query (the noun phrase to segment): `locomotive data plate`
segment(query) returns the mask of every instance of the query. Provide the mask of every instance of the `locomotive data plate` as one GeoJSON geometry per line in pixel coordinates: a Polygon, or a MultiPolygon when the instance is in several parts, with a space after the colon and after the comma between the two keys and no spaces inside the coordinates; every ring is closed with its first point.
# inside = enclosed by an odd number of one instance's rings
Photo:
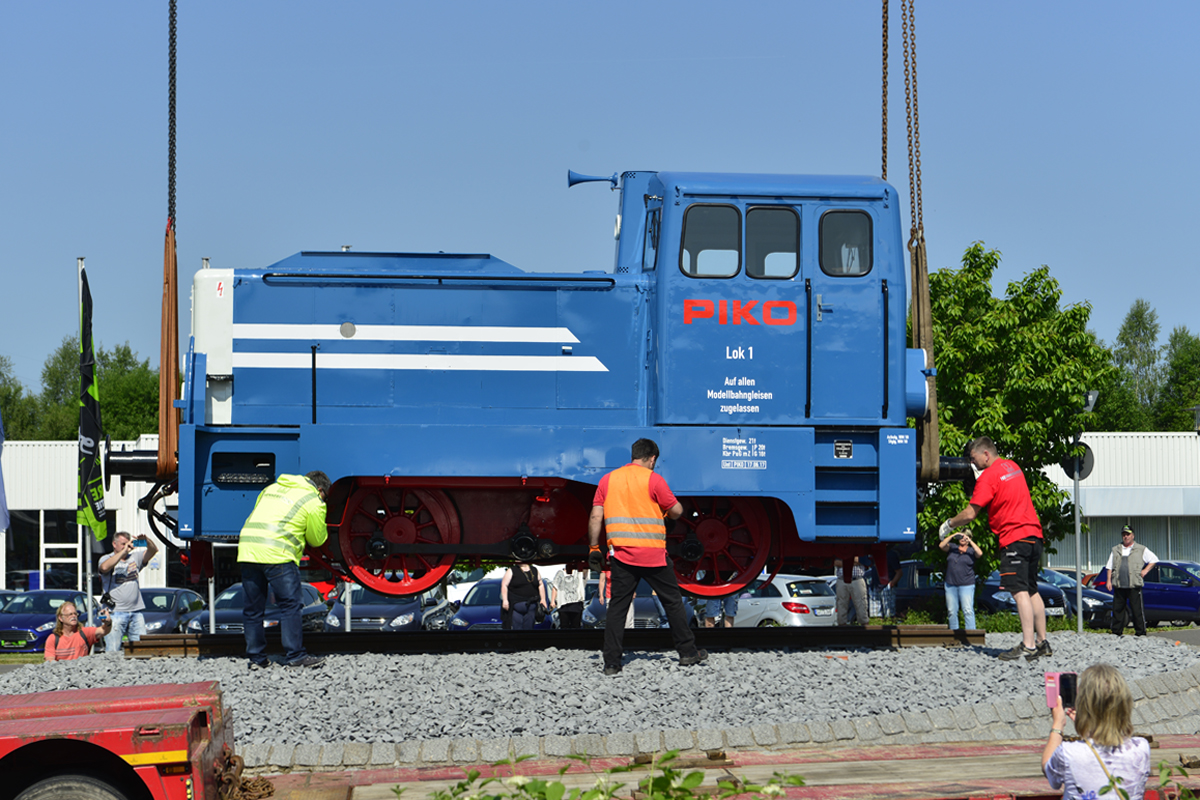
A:
{"type": "Polygon", "coordinates": [[[834,445],[834,458],[839,459],[849,459],[853,457],[853,443],[849,440],[835,440],[834,445]]]}

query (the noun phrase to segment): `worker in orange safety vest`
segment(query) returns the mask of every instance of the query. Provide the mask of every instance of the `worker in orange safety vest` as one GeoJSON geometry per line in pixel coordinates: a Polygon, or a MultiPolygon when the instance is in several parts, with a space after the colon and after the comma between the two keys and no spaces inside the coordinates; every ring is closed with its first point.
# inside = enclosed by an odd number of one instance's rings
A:
{"type": "Polygon", "coordinates": [[[682,667],[698,664],[707,659],[707,652],[696,648],[694,635],[689,626],[679,587],[673,569],[666,560],[666,528],[664,516],[674,520],[682,515],[683,509],[663,478],[654,472],[660,450],[653,440],[641,438],[632,445],[631,462],[603,476],[596,492],[589,520],[589,567],[601,571],[605,565],[600,543],[602,530],[606,533],[611,573],[612,597],[607,609],[603,651],[604,675],[618,675],[622,668],[624,621],[640,580],[644,579],[657,594],[665,610],[682,667]]]}

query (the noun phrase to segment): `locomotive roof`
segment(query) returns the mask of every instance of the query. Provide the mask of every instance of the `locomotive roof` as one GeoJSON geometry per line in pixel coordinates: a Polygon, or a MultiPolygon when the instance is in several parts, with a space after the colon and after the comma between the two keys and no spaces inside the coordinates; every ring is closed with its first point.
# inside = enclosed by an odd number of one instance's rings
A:
{"type": "Polygon", "coordinates": [[[493,275],[499,273],[524,274],[521,270],[509,263],[488,254],[408,253],[394,253],[339,251],[302,251],[267,267],[264,273],[281,272],[361,273],[380,270],[389,271],[419,272],[476,273],[493,275]]]}
{"type": "Polygon", "coordinates": [[[716,194],[725,195],[819,197],[842,197],[872,199],[882,199],[890,190],[894,197],[894,189],[879,177],[856,175],[792,175],[778,174],[659,172],[658,178],[668,190],[678,187],[683,194],[692,195],[716,194]]]}

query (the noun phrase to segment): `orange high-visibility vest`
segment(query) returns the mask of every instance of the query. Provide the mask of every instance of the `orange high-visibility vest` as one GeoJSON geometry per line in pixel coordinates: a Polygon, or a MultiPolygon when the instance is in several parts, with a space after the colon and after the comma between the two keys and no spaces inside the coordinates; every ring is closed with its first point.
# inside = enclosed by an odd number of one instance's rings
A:
{"type": "Polygon", "coordinates": [[[635,464],[629,464],[610,473],[604,503],[605,526],[608,544],[615,547],[666,549],[666,531],[662,510],[650,495],[648,485],[653,472],[649,469],[635,464]]]}

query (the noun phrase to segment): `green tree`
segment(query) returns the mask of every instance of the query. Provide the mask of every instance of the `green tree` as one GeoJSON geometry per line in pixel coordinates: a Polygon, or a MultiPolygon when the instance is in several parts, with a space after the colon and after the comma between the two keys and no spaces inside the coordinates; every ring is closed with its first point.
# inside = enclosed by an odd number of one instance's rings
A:
{"type": "MultiPolygon", "coordinates": [[[[1001,254],[977,242],[965,251],[960,270],[941,270],[930,276],[938,380],[939,422],[942,454],[960,456],[971,439],[985,434],[995,441],[1002,456],[1015,460],[1023,469],[1049,544],[1074,530],[1069,496],[1046,478],[1041,469],[1073,453],[1072,441],[1088,420],[1082,410],[1087,390],[1096,388],[1112,370],[1108,353],[1086,329],[1091,307],[1086,303],[1060,308],[1061,290],[1045,265],[1008,285],[1004,299],[992,297],[991,282],[1001,254]]],[[[938,524],[961,510],[969,499],[960,483],[935,486],[918,518],[927,546],[936,545],[938,524]]],[[[971,525],[985,551],[985,569],[995,564],[996,541],[987,528],[984,514],[971,525]]]]}
{"type": "Polygon", "coordinates": [[[1189,332],[1185,326],[1179,326],[1172,331],[1166,350],[1162,385],[1156,408],[1155,418],[1157,430],[1166,431],[1192,431],[1195,426],[1195,416],[1192,408],[1200,404],[1200,338],[1189,332]]]}
{"type": "Polygon", "coordinates": [[[1132,382],[1125,373],[1114,366],[1095,388],[1100,392],[1093,417],[1089,425],[1089,430],[1119,432],[1144,431],[1156,430],[1156,424],[1149,410],[1139,403],[1133,389],[1132,382]]]}
{"type": "Polygon", "coordinates": [[[1154,407],[1161,383],[1160,357],[1163,349],[1157,344],[1160,329],[1157,312],[1144,300],[1139,298],[1135,300],[1126,316],[1118,333],[1113,353],[1115,363],[1130,384],[1137,403],[1149,413],[1154,407]]]}
{"type": "MultiPolygon", "coordinates": [[[[158,401],[158,371],[150,368],[148,360],[140,360],[126,342],[108,351],[101,347],[96,352],[96,374],[99,390],[101,417],[105,433],[117,440],[136,439],[140,433],[157,433],[158,401]]],[[[37,400],[36,438],[48,440],[74,440],[78,437],[80,381],[78,337],[65,336],[59,347],[47,358],[42,371],[42,391],[37,400]]]]}
{"type": "Polygon", "coordinates": [[[100,389],[101,413],[105,432],[115,440],[132,440],[145,433],[158,433],[159,372],[150,367],[148,359],[139,361],[127,342],[109,351],[102,349],[97,353],[97,372],[100,389]]]}
{"type": "Polygon", "coordinates": [[[25,388],[13,373],[13,365],[11,359],[7,356],[0,355],[0,416],[3,420],[5,435],[8,440],[27,440],[36,438],[37,412],[37,398],[27,393],[25,388]]]}
{"type": "Polygon", "coordinates": [[[41,373],[42,389],[38,399],[38,415],[37,438],[44,440],[74,440],[78,439],[79,409],[78,400],[80,389],[79,356],[79,345],[77,336],[70,335],[65,337],[60,345],[46,360],[41,373]]]}

